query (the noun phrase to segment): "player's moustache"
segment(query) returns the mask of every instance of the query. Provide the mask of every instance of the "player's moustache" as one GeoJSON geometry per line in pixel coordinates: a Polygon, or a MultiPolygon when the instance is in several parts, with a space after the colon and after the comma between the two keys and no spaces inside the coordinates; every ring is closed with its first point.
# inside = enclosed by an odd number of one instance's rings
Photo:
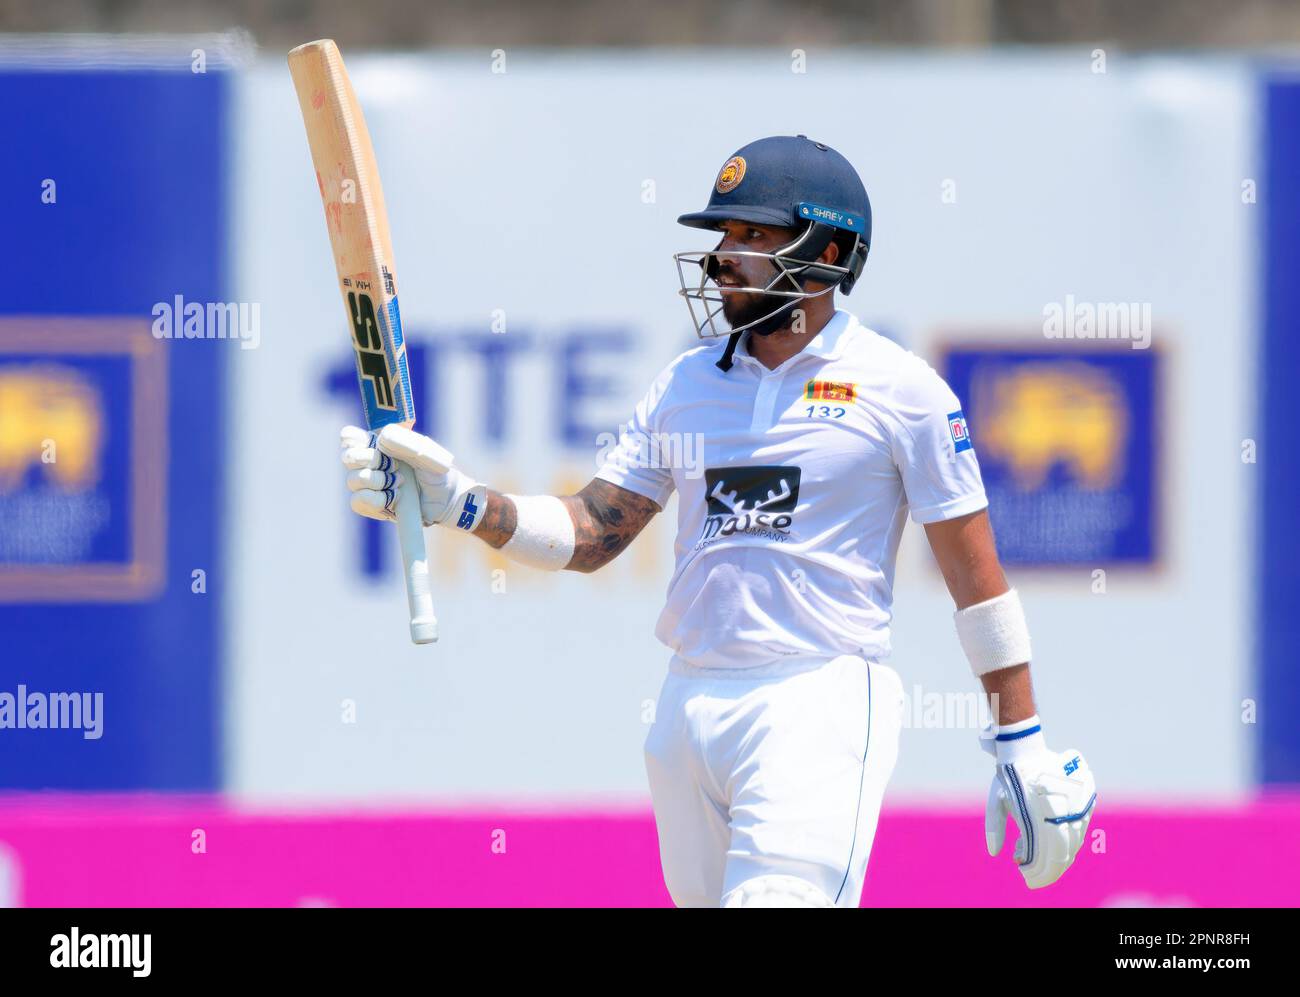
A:
{"type": "Polygon", "coordinates": [[[750,331],[759,336],[769,335],[787,326],[791,320],[791,315],[799,300],[765,293],[750,292],[742,294],[724,294],[723,309],[724,317],[732,328],[749,325],[750,331]]]}

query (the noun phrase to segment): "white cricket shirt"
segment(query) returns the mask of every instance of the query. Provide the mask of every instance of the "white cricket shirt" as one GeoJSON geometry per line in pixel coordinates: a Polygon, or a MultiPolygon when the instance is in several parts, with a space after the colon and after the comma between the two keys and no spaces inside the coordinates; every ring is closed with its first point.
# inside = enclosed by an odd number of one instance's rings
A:
{"type": "Polygon", "coordinates": [[[752,667],[792,655],[852,653],[875,659],[887,656],[896,553],[908,511],[922,525],[968,514],[988,505],[959,400],[928,363],[840,311],[801,351],[770,371],[746,351],[747,335],[738,344],[730,372],[716,367],[725,340],[686,351],[659,373],[596,476],[665,504],[674,489],[679,493],[676,564],[655,636],[688,662],[701,667],[752,667]]]}

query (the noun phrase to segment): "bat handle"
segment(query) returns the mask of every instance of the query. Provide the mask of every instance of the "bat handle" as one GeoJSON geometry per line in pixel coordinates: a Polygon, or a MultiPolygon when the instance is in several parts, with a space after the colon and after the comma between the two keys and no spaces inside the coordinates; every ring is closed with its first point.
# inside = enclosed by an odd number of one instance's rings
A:
{"type": "Polygon", "coordinates": [[[432,600],[428,559],[421,513],[419,493],[413,470],[404,463],[399,466],[403,472],[397,507],[397,522],[408,601],[411,639],[416,645],[436,642],[438,638],[438,627],[432,600]]]}

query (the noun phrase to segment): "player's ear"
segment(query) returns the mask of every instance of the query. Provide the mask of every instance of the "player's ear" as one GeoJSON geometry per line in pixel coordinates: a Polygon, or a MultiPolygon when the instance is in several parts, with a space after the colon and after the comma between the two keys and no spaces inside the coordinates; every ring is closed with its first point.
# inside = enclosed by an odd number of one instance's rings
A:
{"type": "Polygon", "coordinates": [[[840,247],[837,241],[833,239],[822,252],[818,258],[818,262],[822,263],[831,264],[836,263],[840,254],[840,247]]]}

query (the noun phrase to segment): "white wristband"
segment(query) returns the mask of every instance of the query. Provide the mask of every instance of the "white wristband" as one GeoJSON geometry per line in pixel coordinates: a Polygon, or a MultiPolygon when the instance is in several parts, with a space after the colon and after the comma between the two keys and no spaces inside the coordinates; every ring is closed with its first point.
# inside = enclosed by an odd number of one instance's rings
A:
{"type": "Polygon", "coordinates": [[[992,732],[996,758],[999,764],[1013,763],[1035,754],[1041,754],[1047,749],[1038,714],[1013,724],[996,726],[992,732]]]}
{"type": "Polygon", "coordinates": [[[573,556],[576,540],[574,525],[568,510],[560,499],[551,495],[528,496],[507,495],[516,508],[517,518],[515,531],[507,543],[500,548],[501,553],[519,563],[543,570],[560,570],[566,567],[573,556]]]}
{"type": "Polygon", "coordinates": [[[1031,659],[1030,639],[1022,606],[1015,589],[1011,589],[1004,594],[958,611],[954,615],[959,640],[976,676],[1027,662],[1031,659]]]}

